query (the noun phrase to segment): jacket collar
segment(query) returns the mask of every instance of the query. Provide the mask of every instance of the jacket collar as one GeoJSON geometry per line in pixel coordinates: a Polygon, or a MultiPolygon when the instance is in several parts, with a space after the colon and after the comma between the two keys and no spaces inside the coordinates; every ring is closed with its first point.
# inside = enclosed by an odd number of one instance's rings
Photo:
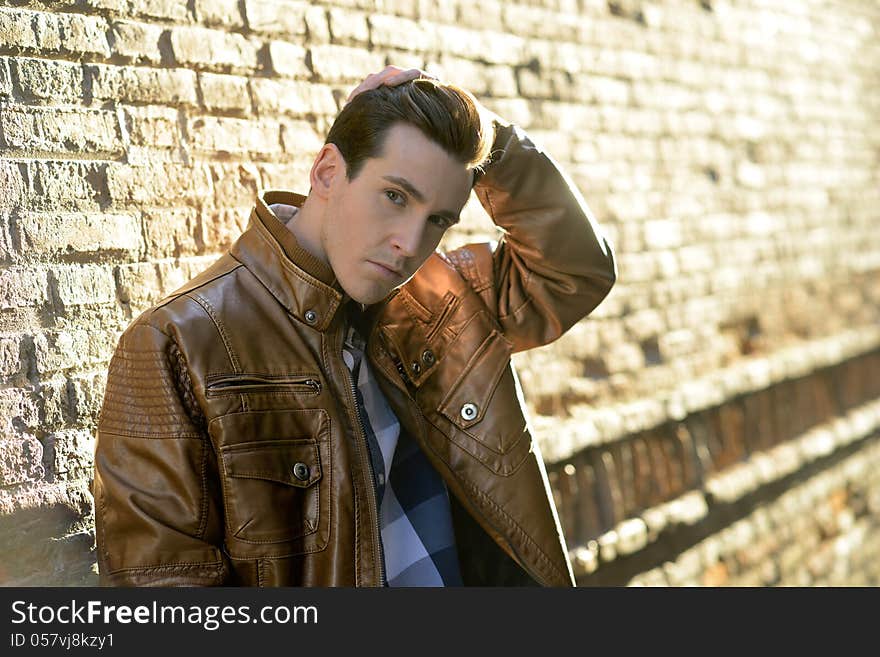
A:
{"type": "Polygon", "coordinates": [[[277,203],[301,207],[306,197],[287,191],[266,191],[258,198],[246,230],[231,247],[229,253],[246,267],[287,310],[297,320],[319,331],[326,331],[332,324],[337,313],[349,298],[341,289],[331,268],[300,245],[294,234],[272,211],[268,206],[277,203]]]}

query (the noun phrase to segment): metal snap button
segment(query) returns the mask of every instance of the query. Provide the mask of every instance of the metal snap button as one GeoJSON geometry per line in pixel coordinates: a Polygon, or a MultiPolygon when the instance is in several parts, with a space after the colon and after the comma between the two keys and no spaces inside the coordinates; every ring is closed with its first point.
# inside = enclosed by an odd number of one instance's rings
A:
{"type": "Polygon", "coordinates": [[[423,352],[422,356],[422,360],[426,366],[430,367],[435,361],[435,356],[432,351],[429,349],[423,352]]]}
{"type": "Polygon", "coordinates": [[[308,310],[304,313],[304,317],[307,323],[311,324],[315,324],[317,321],[317,313],[313,310],[308,310]]]}
{"type": "Polygon", "coordinates": [[[308,481],[310,473],[309,466],[302,462],[298,462],[292,467],[293,474],[298,480],[303,481],[308,481]]]}
{"type": "Polygon", "coordinates": [[[420,365],[417,361],[413,361],[411,364],[411,368],[414,374],[418,375],[419,374],[421,370],[421,366],[420,365]]]}
{"type": "Polygon", "coordinates": [[[478,406],[472,403],[467,403],[462,406],[460,413],[461,416],[464,420],[468,421],[472,420],[476,418],[478,414],[478,406]]]}

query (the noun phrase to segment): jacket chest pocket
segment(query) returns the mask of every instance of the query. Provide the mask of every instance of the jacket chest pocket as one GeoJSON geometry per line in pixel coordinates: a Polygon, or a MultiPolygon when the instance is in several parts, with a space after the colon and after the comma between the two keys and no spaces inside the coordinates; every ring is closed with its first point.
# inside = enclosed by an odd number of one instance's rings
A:
{"type": "MultiPolygon", "coordinates": [[[[469,342],[478,344],[464,363],[453,369],[436,372],[439,376],[424,389],[424,407],[435,408],[438,427],[446,426],[449,440],[495,473],[504,476],[512,475],[524,461],[530,450],[531,439],[521,405],[521,398],[510,361],[511,346],[499,331],[493,329],[481,334],[485,338],[469,342]]],[[[473,321],[469,328],[478,329],[482,323],[473,321]]],[[[475,336],[461,335],[457,342],[464,343],[465,339],[475,336]]]]}
{"type": "Polygon", "coordinates": [[[248,544],[283,544],[285,555],[318,551],[326,546],[329,535],[329,517],[331,466],[330,422],[327,413],[320,409],[235,413],[215,419],[223,435],[219,453],[227,538],[234,545],[236,540],[248,544]]]}

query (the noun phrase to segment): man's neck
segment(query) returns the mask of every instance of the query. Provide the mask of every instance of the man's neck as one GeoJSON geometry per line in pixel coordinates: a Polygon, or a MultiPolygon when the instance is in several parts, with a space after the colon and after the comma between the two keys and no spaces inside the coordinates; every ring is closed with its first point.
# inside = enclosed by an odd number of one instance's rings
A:
{"type": "Polygon", "coordinates": [[[315,257],[327,264],[329,264],[321,244],[320,235],[320,226],[321,218],[316,207],[307,197],[302,206],[298,208],[293,206],[279,205],[273,210],[279,218],[295,236],[299,244],[315,257]]]}

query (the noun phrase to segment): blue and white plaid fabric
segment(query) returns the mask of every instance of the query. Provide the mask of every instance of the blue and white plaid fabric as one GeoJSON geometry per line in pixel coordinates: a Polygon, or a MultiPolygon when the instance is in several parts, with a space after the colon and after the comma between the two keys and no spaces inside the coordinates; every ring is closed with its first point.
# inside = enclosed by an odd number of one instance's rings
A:
{"type": "Polygon", "coordinates": [[[402,428],[373,377],[367,360],[363,358],[364,342],[353,326],[349,326],[342,356],[357,382],[356,393],[358,410],[363,421],[375,477],[374,484],[379,505],[381,539],[384,557],[387,587],[462,586],[455,544],[448,493],[445,484],[415,441],[402,428]]]}

